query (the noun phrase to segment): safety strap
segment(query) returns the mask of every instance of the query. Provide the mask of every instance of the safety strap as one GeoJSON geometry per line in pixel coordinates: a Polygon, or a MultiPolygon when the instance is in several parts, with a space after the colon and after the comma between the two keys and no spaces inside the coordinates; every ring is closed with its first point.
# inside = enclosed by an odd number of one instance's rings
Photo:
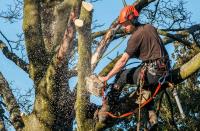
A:
{"type": "MultiPolygon", "coordinates": [[[[137,112],[137,111],[139,108],[139,107],[137,108],[134,110],[130,112],[125,113],[121,115],[117,115],[119,116],[113,114],[110,112],[101,112],[108,115],[113,118],[121,118],[126,117],[132,115],[137,112]]],[[[150,98],[140,106],[140,109],[141,108],[148,104],[149,102],[153,100],[158,93],[161,87],[161,84],[160,81],[154,93],[151,98],[150,98]]],[[[106,83],[105,81],[104,86],[102,89],[102,104],[105,104],[105,92],[104,94],[105,91],[106,83]]]]}

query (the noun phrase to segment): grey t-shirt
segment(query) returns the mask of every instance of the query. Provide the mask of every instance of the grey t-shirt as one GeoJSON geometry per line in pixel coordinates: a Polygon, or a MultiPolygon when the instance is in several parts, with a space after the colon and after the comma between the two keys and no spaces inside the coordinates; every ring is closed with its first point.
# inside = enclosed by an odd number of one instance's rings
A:
{"type": "Polygon", "coordinates": [[[151,25],[149,24],[145,24],[147,25],[142,25],[138,26],[136,30],[133,33],[128,41],[126,50],[124,51],[127,52],[130,56],[131,57],[138,58],[142,60],[143,61],[152,60],[164,57],[166,58],[167,57],[168,59],[168,54],[163,44],[161,39],[158,34],[156,29],[151,25]]]}

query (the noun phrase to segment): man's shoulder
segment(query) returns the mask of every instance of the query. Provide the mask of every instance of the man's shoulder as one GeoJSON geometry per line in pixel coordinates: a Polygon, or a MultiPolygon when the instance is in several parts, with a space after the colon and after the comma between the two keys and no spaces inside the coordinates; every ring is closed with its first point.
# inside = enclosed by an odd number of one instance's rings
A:
{"type": "Polygon", "coordinates": [[[146,24],[145,23],[144,28],[149,29],[154,29],[156,28],[152,25],[150,24],[146,24]]]}
{"type": "Polygon", "coordinates": [[[144,24],[140,25],[132,34],[131,37],[138,36],[139,35],[143,35],[143,33],[148,32],[150,31],[148,30],[155,30],[155,27],[153,25],[149,24],[144,24]]]}

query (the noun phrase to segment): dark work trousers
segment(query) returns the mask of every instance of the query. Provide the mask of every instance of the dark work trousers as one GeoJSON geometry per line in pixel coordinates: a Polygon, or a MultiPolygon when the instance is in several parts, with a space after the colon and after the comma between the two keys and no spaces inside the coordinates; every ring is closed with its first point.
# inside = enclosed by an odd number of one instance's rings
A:
{"type": "MultiPolygon", "coordinates": [[[[123,70],[117,74],[114,82],[115,84],[113,86],[113,92],[115,92],[115,97],[119,97],[120,94],[123,88],[126,84],[130,84],[137,85],[137,83],[140,72],[142,66],[140,64],[140,66],[129,69],[128,69],[123,70]]],[[[154,91],[158,84],[159,79],[162,77],[164,72],[161,71],[160,73],[160,70],[158,74],[158,71],[155,69],[151,69],[151,71],[148,71],[148,67],[146,73],[145,71],[144,85],[143,89],[150,90],[152,92],[154,91]]],[[[153,108],[153,101],[152,101],[145,107],[149,110],[152,110],[153,108]]]]}
{"type": "MultiPolygon", "coordinates": [[[[140,72],[142,65],[142,64],[137,67],[136,67],[129,69],[124,69],[117,74],[115,78],[114,83],[112,86],[111,90],[106,96],[105,103],[102,107],[100,111],[101,112],[109,111],[110,112],[115,113],[119,111],[119,112],[124,113],[131,111],[131,109],[134,109],[134,107],[138,106],[135,102],[135,100],[131,100],[130,102],[131,102],[129,106],[129,104],[124,105],[119,101],[119,97],[123,88],[126,84],[132,84],[136,85],[140,72]]],[[[145,74],[145,78],[143,89],[145,89],[149,90],[153,93],[152,91],[154,91],[158,84],[159,79],[163,76],[164,72],[166,72],[166,68],[164,69],[159,69],[158,65],[151,63],[149,64],[147,64],[147,70],[145,74]]],[[[146,105],[145,108],[148,110],[154,110],[154,104],[152,100],[151,102],[146,105]]],[[[103,119],[102,120],[106,117],[106,116],[102,116],[103,119]]]]}
{"type": "MultiPolygon", "coordinates": [[[[135,84],[136,86],[137,82],[142,65],[138,65],[140,66],[129,69],[125,69],[119,72],[116,76],[114,82],[120,91],[121,89],[122,91],[122,87],[123,88],[125,84],[135,84]]],[[[154,88],[151,86],[156,86],[158,83],[159,79],[163,76],[164,72],[166,72],[167,69],[159,69],[159,68],[156,64],[155,66],[152,62],[152,64],[147,64],[147,70],[145,74],[144,88],[145,87],[150,87],[154,88]]]]}

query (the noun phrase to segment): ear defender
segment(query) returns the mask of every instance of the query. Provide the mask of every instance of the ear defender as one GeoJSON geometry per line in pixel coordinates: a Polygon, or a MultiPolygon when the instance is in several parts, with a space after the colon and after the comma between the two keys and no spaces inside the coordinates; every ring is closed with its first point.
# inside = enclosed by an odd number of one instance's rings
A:
{"type": "Polygon", "coordinates": [[[127,20],[131,22],[133,25],[137,25],[139,22],[138,21],[138,17],[135,16],[133,11],[131,10],[130,10],[128,15],[127,16],[127,20]]]}

